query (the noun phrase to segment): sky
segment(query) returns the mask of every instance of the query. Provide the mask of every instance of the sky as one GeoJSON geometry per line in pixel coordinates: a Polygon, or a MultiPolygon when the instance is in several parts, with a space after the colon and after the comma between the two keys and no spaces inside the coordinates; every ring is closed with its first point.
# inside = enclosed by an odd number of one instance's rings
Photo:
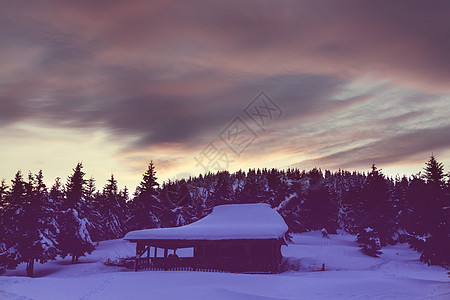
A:
{"type": "Polygon", "coordinates": [[[113,173],[120,185],[135,189],[151,160],[155,163],[158,182],[226,169],[232,172],[240,169],[259,168],[342,169],[368,171],[374,162],[388,176],[415,174],[422,170],[431,153],[450,170],[450,1],[444,1],[215,1],[18,1],[2,0],[0,15],[0,177],[9,181],[17,171],[37,173],[41,168],[49,185],[59,176],[64,181],[78,162],[82,162],[87,177],[95,177],[99,190],[113,173]]]}

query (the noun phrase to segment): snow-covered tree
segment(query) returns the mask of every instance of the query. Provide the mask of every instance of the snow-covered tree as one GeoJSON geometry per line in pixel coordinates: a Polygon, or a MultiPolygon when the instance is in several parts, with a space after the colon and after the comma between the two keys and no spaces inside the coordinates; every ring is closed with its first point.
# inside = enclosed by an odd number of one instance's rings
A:
{"type": "Polygon", "coordinates": [[[285,180],[282,179],[282,175],[278,170],[273,168],[268,172],[266,176],[267,184],[267,188],[265,192],[265,198],[267,198],[263,201],[269,204],[274,208],[279,206],[281,202],[285,199],[288,194],[288,186],[285,180]]]}
{"type": "Polygon", "coordinates": [[[69,176],[66,186],[66,197],[62,206],[64,209],[60,214],[59,221],[61,228],[58,239],[63,258],[64,257],[69,254],[72,256],[72,263],[77,263],[79,257],[90,253],[96,248],[92,240],[89,231],[90,222],[82,215],[85,205],[86,187],[85,189],[86,181],[84,178],[85,173],[82,170],[83,167],[81,163],[78,163],[71,176],[69,176]]]}
{"type": "Polygon", "coordinates": [[[2,217],[0,225],[1,225],[0,246],[0,264],[3,268],[14,269],[22,262],[22,258],[18,248],[18,244],[20,240],[20,226],[26,202],[27,195],[26,184],[23,179],[21,171],[19,171],[15,174],[15,178],[11,181],[12,183],[10,190],[6,197],[6,205],[3,209],[2,217]]]}
{"type": "Polygon", "coordinates": [[[108,181],[104,188],[102,193],[99,197],[99,202],[100,222],[103,226],[103,235],[104,239],[114,239],[122,237],[126,233],[125,224],[125,220],[124,201],[123,196],[118,190],[117,181],[112,174],[111,177],[108,181]]]}
{"type": "Polygon", "coordinates": [[[359,244],[363,253],[370,256],[375,257],[377,257],[382,254],[381,249],[381,245],[380,240],[377,233],[371,228],[369,228],[371,227],[361,228],[357,236],[357,241],[359,244]]]}
{"type": "Polygon", "coordinates": [[[27,196],[28,202],[23,214],[23,220],[21,224],[21,236],[18,244],[18,248],[23,260],[27,262],[27,275],[33,277],[34,262],[38,261],[42,263],[55,259],[60,252],[56,237],[59,232],[58,224],[56,218],[55,206],[49,198],[48,192],[43,180],[42,170],[34,177],[30,175],[28,184],[29,188],[29,192],[27,196]]]}
{"type": "Polygon", "coordinates": [[[35,177],[30,173],[28,182],[23,181],[20,172],[16,174],[9,200],[9,204],[5,209],[5,214],[3,220],[4,227],[3,228],[6,238],[1,247],[2,248],[1,261],[9,268],[15,268],[19,262],[27,262],[27,275],[33,277],[34,262],[38,261],[42,263],[55,259],[59,252],[56,236],[58,233],[58,225],[56,221],[55,207],[49,198],[47,190],[43,180],[42,170],[35,177]]]}
{"type": "Polygon", "coordinates": [[[93,241],[100,241],[104,239],[104,232],[105,228],[103,228],[104,225],[101,220],[100,207],[101,209],[101,193],[96,190],[95,180],[92,176],[90,179],[86,181],[85,194],[84,200],[82,203],[82,209],[83,215],[89,222],[88,226],[88,230],[93,241]]]}
{"type": "Polygon", "coordinates": [[[9,188],[6,183],[4,179],[2,179],[2,180],[0,183],[0,215],[1,217],[1,212],[2,208],[3,208],[7,205],[6,201],[6,197],[8,192],[8,188],[9,188]]]}
{"type": "Polygon", "coordinates": [[[62,221],[60,227],[61,234],[60,234],[58,239],[63,257],[67,256],[69,253],[72,257],[72,264],[78,263],[79,256],[84,256],[91,253],[95,249],[95,245],[91,239],[90,234],[88,229],[89,225],[89,221],[85,218],[80,217],[78,211],[74,208],[70,208],[63,212],[62,213],[62,221]]]}

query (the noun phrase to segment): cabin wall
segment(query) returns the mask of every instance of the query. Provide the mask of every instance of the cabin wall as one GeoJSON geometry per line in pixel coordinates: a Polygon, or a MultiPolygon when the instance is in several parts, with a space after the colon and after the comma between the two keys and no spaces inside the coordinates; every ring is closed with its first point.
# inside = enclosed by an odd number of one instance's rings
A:
{"type": "Polygon", "coordinates": [[[200,241],[192,241],[188,243],[176,240],[154,241],[149,240],[137,242],[136,253],[136,264],[135,269],[162,269],[166,270],[176,268],[186,270],[186,268],[194,270],[214,270],[243,273],[247,272],[260,273],[276,273],[282,258],[281,251],[282,240],[273,239],[269,240],[228,240],[212,241],[208,240],[200,241]],[[188,246],[194,247],[193,257],[179,257],[175,255],[176,249],[185,248],[188,246]],[[164,251],[164,255],[160,257],[154,257],[154,247],[157,247],[164,251]]]}
{"type": "Polygon", "coordinates": [[[244,241],[237,243],[233,241],[232,242],[224,241],[226,242],[219,241],[212,243],[200,244],[194,247],[194,257],[264,257],[266,258],[276,256],[276,257],[281,256],[281,243],[276,240],[269,240],[267,241],[244,241]]]}

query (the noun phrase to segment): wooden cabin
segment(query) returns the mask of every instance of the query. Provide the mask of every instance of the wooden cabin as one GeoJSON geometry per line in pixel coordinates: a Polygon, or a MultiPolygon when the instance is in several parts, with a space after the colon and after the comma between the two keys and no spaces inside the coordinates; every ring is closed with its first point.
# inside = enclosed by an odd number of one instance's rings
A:
{"type": "Polygon", "coordinates": [[[200,220],[188,225],[174,228],[160,228],[141,230],[129,232],[124,239],[136,244],[136,254],[135,271],[144,269],[151,270],[183,270],[206,271],[218,271],[244,273],[277,273],[282,258],[281,246],[286,244],[284,238],[288,228],[282,217],[267,204],[231,204],[214,207],[213,212],[200,220]],[[178,257],[177,250],[184,248],[193,248],[192,257],[178,257]]]}

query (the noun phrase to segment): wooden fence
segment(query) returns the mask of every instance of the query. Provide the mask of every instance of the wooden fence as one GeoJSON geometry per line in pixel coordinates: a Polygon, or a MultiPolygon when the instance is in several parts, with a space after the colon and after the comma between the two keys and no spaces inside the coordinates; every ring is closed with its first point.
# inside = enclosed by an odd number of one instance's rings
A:
{"type": "Polygon", "coordinates": [[[278,270],[278,264],[276,264],[272,258],[264,257],[202,257],[198,258],[194,257],[149,257],[143,257],[136,259],[135,270],[169,270],[192,271],[215,272],[248,273],[276,273],[278,270]]]}

